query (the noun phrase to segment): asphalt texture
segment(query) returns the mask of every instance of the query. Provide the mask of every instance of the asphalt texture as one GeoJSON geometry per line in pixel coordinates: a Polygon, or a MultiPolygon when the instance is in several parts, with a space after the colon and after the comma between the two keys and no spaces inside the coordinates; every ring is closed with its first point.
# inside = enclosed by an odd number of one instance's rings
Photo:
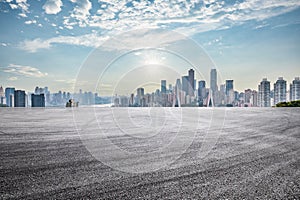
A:
{"type": "MultiPolygon", "coordinates": [[[[0,199],[300,199],[300,108],[229,108],[219,116],[212,116],[212,109],[206,108],[183,108],[184,115],[177,116],[168,114],[162,115],[158,111],[140,108],[96,108],[91,111],[86,108],[68,109],[61,108],[41,109],[18,109],[0,108],[0,199]],[[176,120],[184,121],[179,116],[187,117],[192,116],[182,126],[176,120]],[[131,121],[125,121],[124,111],[126,111],[131,121]],[[219,118],[219,122],[212,123],[212,118],[219,118]],[[116,145],[125,154],[117,153],[116,145]],[[154,135],[149,131],[151,127],[155,130],[154,135]],[[94,111],[96,120],[90,117],[94,111]],[[182,136],[174,139],[173,135],[182,136]],[[172,141],[164,139],[173,137],[172,141]],[[114,114],[111,119],[111,109],[114,114]],[[195,116],[195,111],[201,114],[195,116]],[[222,128],[218,127],[221,123],[222,128]],[[168,119],[161,123],[167,117],[168,119]]],[[[178,113],[179,108],[173,112],[178,113]]]]}

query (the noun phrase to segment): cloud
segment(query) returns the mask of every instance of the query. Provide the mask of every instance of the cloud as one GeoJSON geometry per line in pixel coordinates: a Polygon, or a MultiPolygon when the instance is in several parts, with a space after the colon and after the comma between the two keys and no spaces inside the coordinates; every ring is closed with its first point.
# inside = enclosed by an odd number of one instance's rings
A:
{"type": "Polygon", "coordinates": [[[30,77],[34,77],[39,78],[44,77],[48,75],[47,73],[43,73],[38,69],[34,67],[29,66],[25,66],[13,64],[9,64],[9,66],[5,67],[4,67],[3,71],[7,73],[10,73],[23,76],[30,77]]]}
{"type": "Polygon", "coordinates": [[[18,78],[14,76],[13,77],[9,77],[7,80],[11,81],[15,81],[19,79],[18,78]]]}
{"type": "Polygon", "coordinates": [[[98,36],[97,34],[93,33],[92,34],[88,34],[79,36],[62,36],[54,37],[49,39],[43,40],[39,38],[32,40],[26,40],[23,42],[19,43],[19,48],[29,52],[33,53],[40,49],[48,49],[54,44],[63,44],[78,45],[83,46],[96,48],[106,40],[108,39],[108,36],[98,36]]]}
{"type": "MultiPolygon", "coordinates": [[[[60,19],[63,23],[64,28],[71,30],[77,26],[82,27],[86,27],[98,28],[101,33],[109,36],[113,36],[125,31],[142,28],[162,28],[179,32],[189,36],[199,33],[214,30],[221,30],[246,23],[247,21],[254,20],[260,22],[266,19],[292,11],[300,6],[300,0],[290,0],[286,1],[278,0],[246,0],[242,2],[237,1],[230,3],[225,3],[225,1],[207,0],[197,0],[185,1],[181,0],[167,1],[160,0],[150,1],[135,1],[129,2],[126,0],[98,0],[98,2],[93,1],[93,5],[90,0],[70,0],[74,6],[72,10],[60,19]]],[[[79,45],[91,47],[95,47],[107,37],[94,34],[87,34],[75,37],[73,36],[62,36],[45,39],[37,38],[33,40],[27,40],[21,43],[21,48],[30,52],[34,52],[40,49],[49,49],[54,43],[79,45]]],[[[48,12],[57,13],[61,11],[62,2],[55,0],[48,0],[43,7],[46,13],[48,12]],[[52,11],[45,9],[51,4],[52,11]]],[[[27,24],[38,23],[33,20],[24,22],[27,24]]],[[[262,28],[258,25],[257,28],[262,28]]]]}
{"type": "MultiPolygon", "coordinates": [[[[92,3],[88,0],[72,0],[70,1],[76,4],[76,5],[73,10],[70,17],[69,16],[69,20],[72,19],[73,19],[77,22],[79,26],[84,27],[88,24],[88,16],[90,15],[90,11],[92,8],[92,3]]],[[[67,24],[65,25],[69,25],[71,24],[67,24]]]]}
{"type": "Polygon", "coordinates": [[[61,6],[62,8],[63,4],[61,0],[47,0],[45,4],[44,4],[42,8],[44,9],[46,14],[56,14],[60,12],[61,10],[61,6]]]}
{"type": "Polygon", "coordinates": [[[24,18],[26,18],[28,16],[24,13],[19,13],[18,15],[24,18]]]}
{"type": "Polygon", "coordinates": [[[36,24],[38,22],[35,20],[30,20],[23,22],[28,25],[31,24],[36,24]]]}
{"type": "Polygon", "coordinates": [[[131,32],[126,32],[122,34],[115,37],[110,37],[106,35],[99,35],[95,33],[78,36],[62,36],[54,37],[49,39],[43,40],[39,38],[32,40],[26,40],[19,44],[19,48],[27,51],[33,53],[41,49],[47,49],[51,48],[55,44],[62,44],[75,45],[96,48],[100,46],[104,48],[109,51],[114,50],[129,50],[141,47],[141,45],[145,47],[152,46],[150,47],[156,46],[167,45],[175,41],[184,40],[185,36],[179,34],[175,34],[170,31],[159,31],[152,29],[145,29],[131,32]],[[109,42],[105,42],[109,40],[109,42]]]}
{"type": "Polygon", "coordinates": [[[171,30],[176,30],[191,34],[213,30],[225,29],[236,25],[240,25],[250,20],[254,20],[259,21],[285,13],[297,8],[300,6],[300,1],[296,0],[283,1],[281,0],[267,0],[263,1],[257,0],[246,0],[242,2],[226,3],[224,1],[206,0],[202,1],[198,0],[188,1],[179,0],[169,1],[158,0],[152,1],[135,1],[129,2],[125,0],[114,0],[110,1],[106,0],[99,0],[96,8],[99,9],[94,13],[90,13],[93,4],[86,0],[70,0],[77,4],[71,14],[64,19],[64,25],[73,28],[76,24],[80,27],[88,26],[93,27],[98,27],[102,30],[113,32],[126,31],[133,28],[154,27],[158,27],[167,28],[171,30]]]}
{"type": "Polygon", "coordinates": [[[7,43],[0,43],[1,46],[6,47],[10,44],[7,43]]]}

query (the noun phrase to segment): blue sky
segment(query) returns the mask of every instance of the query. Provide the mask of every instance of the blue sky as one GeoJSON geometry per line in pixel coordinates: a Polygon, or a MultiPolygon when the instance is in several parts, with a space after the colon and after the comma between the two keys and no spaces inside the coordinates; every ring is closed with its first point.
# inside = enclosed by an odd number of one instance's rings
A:
{"type": "MultiPolygon", "coordinates": [[[[267,77],[272,83],[281,75],[289,82],[300,74],[300,0],[270,0],[260,1],[256,0],[238,1],[193,0],[187,1],[178,0],[170,1],[153,0],[149,1],[105,0],[101,1],[77,0],[49,0],[45,1],[7,0],[0,0],[0,84],[5,87],[12,86],[32,92],[36,86],[48,86],[53,93],[59,90],[73,91],[77,75],[81,67],[93,50],[111,38],[125,31],[146,28],[160,28],[167,30],[174,31],[192,39],[199,44],[212,60],[217,68],[221,77],[220,84],[227,79],[234,79],[235,89],[242,91],[248,88],[257,89],[257,85],[263,77],[267,77]]],[[[203,78],[209,82],[209,76],[203,78]]],[[[157,39],[161,39],[158,33],[157,39]]]]}

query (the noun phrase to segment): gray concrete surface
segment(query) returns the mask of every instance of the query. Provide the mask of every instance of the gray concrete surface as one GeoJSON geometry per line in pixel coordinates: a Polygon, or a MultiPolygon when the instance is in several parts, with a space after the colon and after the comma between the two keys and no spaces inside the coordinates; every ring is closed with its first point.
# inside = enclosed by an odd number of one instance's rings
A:
{"type": "MultiPolygon", "coordinates": [[[[12,109],[2,108],[0,112],[1,117],[0,122],[0,199],[138,199],[300,199],[300,109],[290,108],[229,108],[224,115],[223,128],[221,132],[217,130],[209,135],[205,134],[210,129],[211,115],[211,109],[184,108],[185,116],[194,116],[195,111],[199,111],[200,119],[195,136],[189,134],[194,128],[194,117],[187,120],[187,126],[178,131],[175,125],[179,123],[168,114],[166,123],[159,123],[161,115],[149,114],[148,110],[137,108],[130,108],[130,116],[133,120],[137,115],[139,120],[133,125],[126,121],[123,115],[115,115],[125,132],[118,132],[110,118],[104,118],[112,111],[108,108],[99,108],[93,109],[96,117],[102,124],[101,129],[106,132],[106,137],[96,135],[99,131],[93,118],[89,119],[89,112],[84,108],[79,108],[74,112],[70,109],[12,109]],[[136,153],[117,159],[110,145],[99,145],[95,147],[97,153],[106,153],[101,162],[93,152],[86,141],[106,139],[125,151],[136,153]],[[176,133],[184,136],[172,143],[180,145],[182,141],[190,141],[188,137],[193,137],[188,146],[173,146],[167,151],[154,151],[164,144],[169,144],[165,138],[169,138],[176,133]],[[148,131],[137,131],[134,127],[154,127],[153,122],[158,131],[163,126],[169,127],[163,130],[163,134],[152,135],[148,131]],[[207,143],[212,146],[207,155],[201,158],[199,150],[207,143]],[[147,173],[131,173],[119,169],[148,169],[147,173]],[[172,161],[156,170],[146,167],[154,165],[159,166],[171,157],[172,161]],[[86,120],[74,124],[73,116],[86,120]],[[211,141],[205,137],[212,137],[211,141]],[[141,158],[143,154],[148,155],[141,158]],[[154,152],[148,154],[144,152],[154,152]]],[[[116,108],[113,113],[123,113],[116,108]]]]}

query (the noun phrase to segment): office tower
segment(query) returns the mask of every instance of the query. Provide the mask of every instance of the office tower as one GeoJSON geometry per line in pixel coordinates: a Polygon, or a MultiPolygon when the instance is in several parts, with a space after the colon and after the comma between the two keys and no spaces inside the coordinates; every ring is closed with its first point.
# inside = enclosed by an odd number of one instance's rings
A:
{"type": "Polygon", "coordinates": [[[182,76],[182,91],[184,91],[187,95],[188,93],[188,89],[189,91],[188,87],[189,89],[189,76],[182,76]]]}
{"type": "Polygon", "coordinates": [[[195,85],[194,84],[194,71],[195,70],[191,69],[188,71],[188,83],[189,81],[188,86],[188,92],[187,94],[191,96],[194,96],[195,85]]]}
{"type": "Polygon", "coordinates": [[[229,91],[232,90],[233,90],[233,80],[226,80],[226,87],[225,85],[226,89],[225,93],[228,97],[229,94],[229,91]]]}
{"type": "Polygon", "coordinates": [[[257,107],[258,105],[258,92],[254,90],[253,89],[251,98],[250,103],[253,105],[251,106],[257,107]]]}
{"type": "Polygon", "coordinates": [[[31,94],[31,106],[34,107],[45,107],[45,99],[44,94],[31,94]]]}
{"type": "Polygon", "coordinates": [[[276,105],[278,103],[282,102],[286,102],[286,91],[287,93],[286,89],[287,85],[286,87],[286,82],[287,81],[283,80],[283,77],[279,77],[277,81],[276,82],[275,84],[274,82],[274,105],[276,105]]]}
{"type": "Polygon", "coordinates": [[[166,92],[166,80],[161,80],[161,93],[165,94],[166,92]]]}
{"type": "Polygon", "coordinates": [[[252,91],[251,89],[247,89],[246,91],[245,89],[244,99],[244,103],[251,103],[252,91]]]}
{"type": "Polygon", "coordinates": [[[0,88],[0,97],[4,97],[4,91],[2,85],[0,88]]]}
{"type": "Polygon", "coordinates": [[[16,88],[6,88],[5,91],[6,105],[9,107],[13,107],[14,104],[13,97],[15,89],[16,88]]]}
{"type": "Polygon", "coordinates": [[[5,97],[3,88],[1,85],[0,90],[0,104],[4,104],[4,99],[5,97]]]}
{"type": "Polygon", "coordinates": [[[266,79],[268,78],[264,78],[260,83],[260,85],[258,87],[258,106],[261,107],[269,107],[271,106],[270,97],[270,82],[266,79]]]}
{"type": "Polygon", "coordinates": [[[198,82],[198,96],[199,106],[203,106],[204,99],[206,98],[206,84],[204,80],[202,80],[198,82]]]}
{"type": "Polygon", "coordinates": [[[25,91],[19,90],[15,90],[14,93],[14,107],[25,107],[25,104],[26,100],[25,102],[26,96],[25,91]]]}
{"type": "Polygon", "coordinates": [[[217,81],[217,73],[216,69],[211,69],[210,76],[210,90],[211,88],[212,92],[216,92],[218,90],[217,81]]]}
{"type": "Polygon", "coordinates": [[[141,98],[144,96],[144,88],[138,88],[137,91],[137,95],[140,99],[141,98]]]}
{"type": "Polygon", "coordinates": [[[139,106],[143,106],[144,104],[143,97],[144,99],[144,88],[138,88],[137,91],[137,102],[139,106]]]}
{"type": "Polygon", "coordinates": [[[290,86],[290,99],[291,101],[300,100],[300,78],[298,77],[296,77],[292,82],[292,84],[290,86]]]}

